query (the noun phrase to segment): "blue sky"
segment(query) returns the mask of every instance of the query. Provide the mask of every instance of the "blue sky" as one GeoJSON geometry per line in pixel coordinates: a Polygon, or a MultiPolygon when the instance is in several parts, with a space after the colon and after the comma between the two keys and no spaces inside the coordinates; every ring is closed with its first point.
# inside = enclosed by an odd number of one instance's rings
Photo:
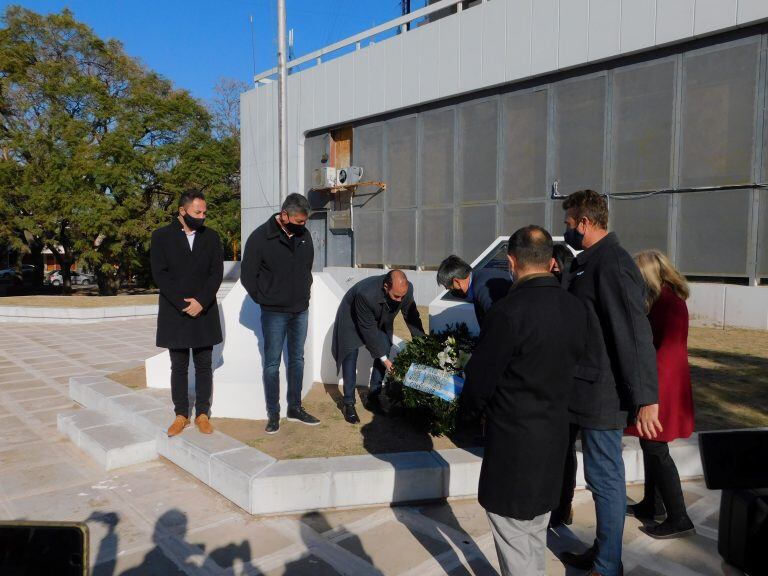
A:
{"type": "MultiPolygon", "coordinates": [[[[173,81],[177,87],[189,89],[196,98],[209,99],[212,95],[212,88],[219,77],[237,78],[250,83],[254,66],[249,15],[254,17],[255,67],[257,72],[271,68],[276,63],[276,0],[219,0],[205,2],[201,0],[32,0],[16,2],[0,1],[0,7],[17,4],[41,13],[57,12],[68,6],[78,19],[92,27],[100,37],[119,39],[124,45],[127,53],[142,60],[146,65],[173,81]]],[[[399,15],[399,0],[287,0],[288,27],[294,29],[295,56],[299,56],[391,19],[399,15]]],[[[425,0],[412,0],[413,9],[423,6],[425,0]]]]}

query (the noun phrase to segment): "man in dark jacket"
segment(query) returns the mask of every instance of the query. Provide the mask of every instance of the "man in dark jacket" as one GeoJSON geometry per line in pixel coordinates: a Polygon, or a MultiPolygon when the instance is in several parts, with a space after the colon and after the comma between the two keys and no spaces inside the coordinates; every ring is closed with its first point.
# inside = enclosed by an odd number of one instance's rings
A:
{"type": "Polygon", "coordinates": [[[584,555],[565,555],[565,562],[590,570],[592,575],[617,576],[621,573],[621,555],[626,499],[626,490],[621,441],[624,427],[635,420],[642,436],[652,439],[662,430],[658,418],[658,392],[656,360],[651,331],[646,315],[643,279],[632,258],[621,246],[615,234],[607,232],[608,206],[605,198],[592,190],[574,192],[563,203],[566,224],[565,241],[576,250],[581,250],[572,265],[569,291],[586,305],[592,319],[587,354],[581,363],[581,385],[577,387],[570,409],[571,421],[581,428],[585,476],[595,502],[597,518],[595,545],[584,555]]]}
{"type": "Polygon", "coordinates": [[[156,343],[158,347],[168,348],[171,362],[171,388],[176,418],[168,430],[168,436],[179,435],[189,424],[188,373],[190,350],[194,361],[196,397],[195,408],[195,422],[201,432],[210,434],[213,430],[209,420],[212,390],[212,348],[223,340],[216,295],[223,278],[223,249],[219,235],[213,230],[204,226],[207,209],[205,196],[199,191],[189,191],[181,194],[177,218],[170,224],[153,231],[150,251],[153,280],[160,290],[156,343]]]}
{"type": "Polygon", "coordinates": [[[481,329],[487,312],[495,302],[506,296],[512,285],[512,279],[508,270],[502,270],[493,268],[485,269],[474,269],[460,257],[452,255],[442,261],[437,272],[437,282],[454,296],[473,303],[475,314],[478,324],[481,329]]]}
{"type": "Polygon", "coordinates": [[[352,286],[342,300],[337,312],[333,332],[332,352],[337,364],[337,371],[341,367],[343,379],[344,397],[344,416],[347,422],[354,423],[360,422],[355,407],[356,366],[360,347],[365,345],[374,360],[369,389],[367,408],[374,410],[380,409],[380,392],[385,373],[392,370],[392,361],[388,358],[393,342],[393,325],[395,316],[401,311],[407,326],[412,336],[420,336],[425,333],[413,295],[413,287],[402,270],[393,270],[384,275],[369,277],[352,286]]]}
{"type": "Polygon", "coordinates": [[[304,367],[304,350],[308,327],[308,313],[314,256],[312,237],[305,226],[310,210],[309,203],[303,195],[293,193],[286,198],[279,213],[273,215],[250,235],[247,241],[241,265],[241,282],[253,300],[260,305],[264,350],[263,378],[268,419],[266,433],[278,433],[280,416],[279,390],[279,370],[283,348],[287,342],[287,416],[289,420],[311,425],[319,425],[319,420],[305,411],[301,404],[304,367]]]}
{"type": "Polygon", "coordinates": [[[550,511],[558,504],[569,433],[568,408],[576,365],[585,348],[583,334],[587,329],[587,310],[578,299],[564,291],[551,273],[552,239],[547,231],[537,226],[528,226],[515,232],[508,243],[508,261],[517,281],[508,295],[496,304],[483,325],[479,341],[465,370],[466,380],[459,399],[462,411],[471,417],[486,413],[486,439],[478,492],[479,502],[487,511],[496,544],[502,575],[523,574],[545,575],[546,533],[550,511]]]}

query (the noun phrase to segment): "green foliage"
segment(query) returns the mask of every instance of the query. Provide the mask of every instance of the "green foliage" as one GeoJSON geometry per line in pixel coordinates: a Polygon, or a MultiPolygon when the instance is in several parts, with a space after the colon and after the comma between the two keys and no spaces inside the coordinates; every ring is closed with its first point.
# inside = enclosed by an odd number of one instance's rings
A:
{"type": "Polygon", "coordinates": [[[386,393],[394,403],[404,406],[406,416],[424,428],[433,436],[449,435],[455,430],[458,405],[456,401],[448,402],[432,395],[402,385],[408,370],[412,364],[419,364],[445,370],[463,377],[463,368],[478,339],[471,335],[466,325],[462,323],[454,326],[449,326],[447,330],[415,338],[398,354],[393,363],[393,371],[387,377],[386,393]]]}
{"type": "Polygon", "coordinates": [[[153,229],[171,220],[176,211],[176,198],[185,188],[198,187],[210,196],[211,223],[235,250],[239,236],[239,133],[216,138],[211,113],[185,90],[175,89],[171,83],[127,55],[118,41],[101,39],[67,10],[44,16],[15,5],[5,9],[0,37],[0,240],[30,251],[49,247],[64,270],[77,261],[96,272],[102,293],[114,292],[120,279],[148,269],[149,238],[153,229]]]}

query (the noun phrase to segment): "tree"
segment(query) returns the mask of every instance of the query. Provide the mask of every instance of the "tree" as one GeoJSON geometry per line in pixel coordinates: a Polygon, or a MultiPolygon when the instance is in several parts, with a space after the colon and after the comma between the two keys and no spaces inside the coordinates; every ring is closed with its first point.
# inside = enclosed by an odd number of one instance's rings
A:
{"type": "Polygon", "coordinates": [[[137,268],[146,267],[150,231],[167,221],[179,192],[195,181],[204,181],[222,169],[213,164],[222,161],[211,142],[211,117],[207,110],[184,90],[174,89],[171,83],[126,55],[120,42],[101,40],[85,25],[76,21],[70,11],[44,16],[13,5],[5,11],[0,37],[0,213],[3,218],[0,234],[16,243],[49,247],[62,269],[65,293],[70,289],[70,267],[79,260],[95,270],[101,294],[115,293],[121,278],[129,277],[137,268]],[[211,151],[200,156],[200,147],[211,146],[211,151]]]}

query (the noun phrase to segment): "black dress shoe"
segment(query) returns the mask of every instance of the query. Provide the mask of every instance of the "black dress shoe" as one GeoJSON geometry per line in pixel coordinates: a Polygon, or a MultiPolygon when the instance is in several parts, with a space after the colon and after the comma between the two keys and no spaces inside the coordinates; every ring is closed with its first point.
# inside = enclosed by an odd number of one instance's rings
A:
{"type": "Polygon", "coordinates": [[[641,503],[634,504],[628,504],[626,510],[626,515],[637,518],[638,520],[653,521],[663,521],[666,517],[666,512],[662,507],[652,511],[650,508],[641,503]]]}
{"type": "Polygon", "coordinates": [[[349,423],[356,424],[360,422],[360,419],[357,413],[354,405],[345,405],[343,411],[345,420],[349,423]]]}
{"type": "Polygon", "coordinates": [[[279,414],[272,414],[268,416],[268,422],[265,428],[266,434],[274,434],[278,432],[280,424],[279,423],[280,419],[279,414]]]}
{"type": "Polygon", "coordinates": [[[561,555],[561,561],[568,565],[578,569],[587,570],[592,569],[596,556],[596,549],[594,546],[580,554],[566,552],[561,555]]]}
{"type": "Polygon", "coordinates": [[[689,536],[696,534],[695,528],[689,517],[679,521],[667,520],[654,526],[645,527],[641,525],[640,530],[655,539],[674,539],[689,536]]]}
{"type": "Polygon", "coordinates": [[[303,407],[299,406],[298,408],[289,408],[287,415],[287,419],[290,421],[298,422],[302,423],[306,425],[314,426],[320,424],[319,419],[309,414],[303,407]]]}

